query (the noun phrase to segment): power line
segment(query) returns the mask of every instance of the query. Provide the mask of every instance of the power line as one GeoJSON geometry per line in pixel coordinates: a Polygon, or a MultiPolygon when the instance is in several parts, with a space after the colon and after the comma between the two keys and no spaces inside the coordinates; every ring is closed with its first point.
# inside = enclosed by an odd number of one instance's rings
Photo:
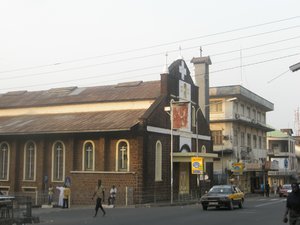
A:
{"type": "MultiPolygon", "coordinates": [[[[291,57],[295,56],[300,55],[300,53],[296,53],[294,54],[293,54],[285,56],[274,58],[266,60],[256,62],[247,64],[243,64],[242,67],[246,67],[260,64],[273,61],[282,59],[291,57]]],[[[231,67],[223,69],[212,71],[210,71],[210,75],[212,73],[224,72],[222,71],[230,70],[234,69],[241,68],[240,64],[239,66],[233,67],[231,67]]],[[[203,75],[205,74],[201,74],[199,75],[203,75]]]]}
{"type": "MultiPolygon", "coordinates": [[[[93,76],[81,78],[69,80],[56,82],[51,83],[47,83],[32,85],[21,86],[9,88],[4,88],[0,89],[1,90],[21,89],[28,87],[33,87],[57,84],[70,83],[68,82],[87,80],[100,77],[98,76],[100,75],[97,75],[93,76]]],[[[286,58],[295,56],[300,55],[300,53],[295,53],[297,54],[293,54],[275,58],[265,60],[247,64],[242,65],[242,67],[247,67],[269,62],[286,58]]],[[[105,74],[101,75],[101,77],[104,77],[114,75],[124,74],[124,73],[140,71],[140,70],[144,70],[145,68],[139,68],[139,69],[125,71],[113,73],[105,74]]],[[[210,71],[210,74],[217,73],[230,70],[241,68],[241,64],[240,66],[231,67],[213,71],[210,71]]],[[[157,66],[147,67],[146,68],[147,69],[152,68],[156,68],[160,67],[161,68],[165,65],[155,65],[157,66]]],[[[144,75],[140,75],[130,76],[125,79],[139,77],[144,75]]],[[[116,81],[120,80],[119,79],[117,80],[111,80],[111,82],[116,81]]],[[[203,74],[199,74],[201,75],[196,75],[198,76],[205,75],[203,74]]],[[[157,73],[150,73],[154,75],[157,73]]],[[[150,75],[151,74],[147,74],[145,75],[150,75]]]]}
{"type": "MultiPolygon", "coordinates": [[[[243,55],[243,59],[247,58],[251,58],[252,57],[261,55],[266,54],[272,53],[285,50],[292,49],[300,47],[300,45],[296,46],[294,46],[286,48],[277,49],[275,50],[262,52],[250,55],[244,56],[243,55]]],[[[226,60],[214,62],[214,65],[220,63],[228,62],[236,60],[240,60],[241,57],[235,57],[237,58],[233,58],[226,60]]]]}
{"type": "MultiPolygon", "coordinates": [[[[2,80],[8,80],[27,77],[31,77],[40,75],[57,73],[62,72],[77,70],[89,68],[96,67],[104,65],[113,64],[118,62],[122,62],[127,61],[139,59],[155,56],[164,54],[166,52],[160,52],[142,56],[138,56],[124,59],[108,61],[106,62],[88,65],[75,67],[64,69],[52,71],[42,72],[30,74],[25,74],[7,77],[6,78],[2,78],[2,80]]],[[[230,39],[223,40],[221,41],[204,44],[202,46],[216,45],[217,44],[229,42],[252,37],[268,34],[281,31],[283,30],[292,29],[300,27],[300,25],[296,25],[298,26],[294,26],[266,32],[258,33],[252,35],[248,35],[230,39]]],[[[196,49],[200,46],[194,46],[192,47],[184,48],[184,50],[196,49]]],[[[297,37],[286,39],[280,41],[291,40],[297,38],[299,38],[300,36],[295,36],[297,37]]],[[[178,51],[178,49],[174,50],[166,51],[169,53],[178,51]]],[[[256,46],[252,47],[246,48],[247,50],[252,48],[256,48],[259,46],[256,46]]],[[[270,44],[281,42],[279,41],[275,42],[270,42],[272,43],[270,44]]],[[[4,73],[4,71],[0,71],[0,73],[4,73]]],[[[269,45],[270,43],[265,44],[265,45],[269,45]]],[[[264,45],[259,45],[260,47],[264,45]]],[[[225,54],[223,53],[225,52],[221,53],[219,54],[225,54]]]]}
{"type": "Polygon", "coordinates": [[[233,50],[219,53],[216,53],[209,56],[216,56],[232,53],[236,52],[240,52],[241,49],[243,51],[252,49],[262,47],[269,45],[276,44],[278,43],[287,41],[300,38],[300,36],[295,36],[295,37],[284,39],[283,39],[276,41],[270,42],[263,44],[252,46],[245,48],[233,50]]]}
{"type": "Polygon", "coordinates": [[[291,70],[288,70],[284,72],[273,78],[266,83],[270,83],[275,80],[282,76],[290,71],[291,70]]]}
{"type": "Polygon", "coordinates": [[[295,16],[293,17],[286,18],[284,19],[276,20],[259,24],[238,28],[220,32],[212,33],[213,34],[204,35],[186,39],[179,40],[171,42],[162,43],[162,44],[153,45],[145,47],[128,50],[115,52],[97,56],[94,56],[76,59],[47,64],[38,66],[33,66],[20,68],[9,70],[4,71],[0,71],[0,73],[7,73],[20,71],[25,70],[37,69],[47,67],[55,66],[77,62],[90,60],[93,59],[102,58],[110,56],[125,54],[149,49],[154,48],[171,45],[174,44],[195,40],[225,34],[235,32],[249,29],[258,27],[272,24],[286,21],[300,18],[300,16],[295,16]]]}

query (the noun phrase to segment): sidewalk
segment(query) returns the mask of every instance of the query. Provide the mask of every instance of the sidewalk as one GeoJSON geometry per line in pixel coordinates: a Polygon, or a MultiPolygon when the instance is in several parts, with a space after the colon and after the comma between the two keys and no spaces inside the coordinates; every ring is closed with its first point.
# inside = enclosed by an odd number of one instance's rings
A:
{"type": "MultiPolygon", "coordinates": [[[[124,205],[116,205],[116,208],[141,208],[145,207],[146,208],[159,207],[178,206],[191,205],[195,205],[199,204],[199,200],[195,199],[196,200],[182,201],[174,201],[172,205],[169,201],[163,202],[149,203],[133,205],[126,206],[124,205]]],[[[72,206],[68,209],[64,209],[59,207],[46,207],[44,208],[40,207],[36,208],[32,208],[32,210],[33,214],[38,216],[40,214],[51,212],[62,211],[66,211],[73,210],[71,211],[86,209],[90,209],[93,211],[95,207],[95,205],[70,205],[72,206]]],[[[279,198],[279,196],[278,195],[270,194],[270,197],[262,196],[261,194],[251,193],[246,193],[245,196],[246,201],[251,199],[255,200],[257,198],[279,198]]],[[[103,203],[103,208],[108,209],[108,208],[112,208],[114,207],[104,204],[103,203]]]]}

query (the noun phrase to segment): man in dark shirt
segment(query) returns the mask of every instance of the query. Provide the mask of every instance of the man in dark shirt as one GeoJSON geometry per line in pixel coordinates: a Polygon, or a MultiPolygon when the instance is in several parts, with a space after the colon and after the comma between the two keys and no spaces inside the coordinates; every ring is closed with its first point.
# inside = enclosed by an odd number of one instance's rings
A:
{"type": "Polygon", "coordinates": [[[288,195],[286,205],[286,210],[284,215],[283,222],[287,223],[288,221],[287,215],[289,214],[289,219],[290,225],[300,225],[300,195],[299,184],[297,183],[293,183],[292,186],[292,192],[288,195]]]}

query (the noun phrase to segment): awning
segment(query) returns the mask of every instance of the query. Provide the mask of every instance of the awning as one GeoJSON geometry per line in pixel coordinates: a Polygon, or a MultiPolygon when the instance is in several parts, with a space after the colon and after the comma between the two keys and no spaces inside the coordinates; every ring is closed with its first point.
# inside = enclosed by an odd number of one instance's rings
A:
{"type": "Polygon", "coordinates": [[[203,157],[205,162],[213,162],[213,158],[218,158],[218,154],[210,153],[205,153],[187,152],[176,152],[174,153],[173,154],[173,162],[191,162],[191,158],[194,157],[203,157]]]}

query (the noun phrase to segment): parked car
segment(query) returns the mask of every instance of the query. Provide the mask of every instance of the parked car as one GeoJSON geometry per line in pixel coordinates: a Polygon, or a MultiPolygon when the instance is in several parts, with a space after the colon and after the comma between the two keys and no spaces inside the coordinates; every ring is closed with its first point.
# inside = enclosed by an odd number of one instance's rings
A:
{"type": "Polygon", "coordinates": [[[279,190],[279,196],[282,197],[287,197],[289,193],[293,192],[292,191],[292,189],[291,184],[284,184],[279,190]]]}
{"type": "Polygon", "coordinates": [[[202,205],[203,210],[207,210],[209,206],[210,207],[217,207],[215,208],[225,207],[229,208],[231,210],[235,207],[233,206],[238,206],[239,208],[243,208],[243,205],[245,197],[244,193],[236,186],[234,185],[214,185],[209,191],[209,192],[201,197],[200,202],[202,205]]]}

